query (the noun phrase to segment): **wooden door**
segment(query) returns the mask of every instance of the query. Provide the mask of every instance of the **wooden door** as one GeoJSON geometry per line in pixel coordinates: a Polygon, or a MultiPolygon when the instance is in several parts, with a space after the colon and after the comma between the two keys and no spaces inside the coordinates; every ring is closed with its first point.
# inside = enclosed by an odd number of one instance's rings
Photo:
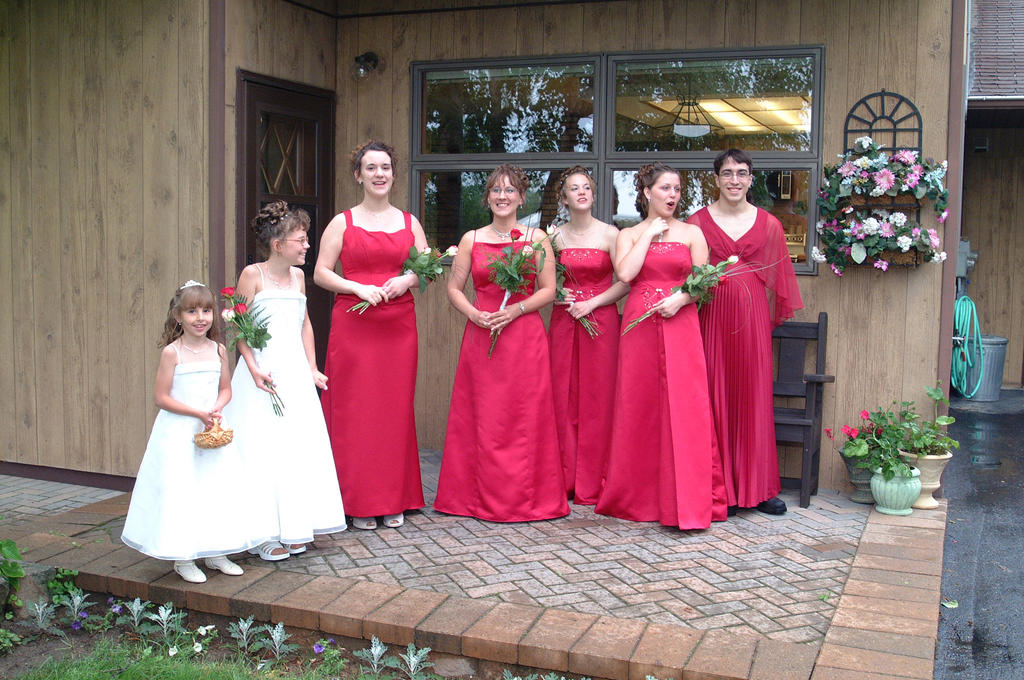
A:
{"type": "Polygon", "coordinates": [[[334,295],[314,285],[312,277],[322,230],[333,216],[334,169],[333,164],[335,99],[332,91],[251,73],[239,70],[237,94],[238,196],[236,233],[237,269],[263,259],[250,223],[262,206],[282,199],[291,206],[304,209],[310,214],[309,249],[304,267],[308,311],[315,335],[317,363],[323,369],[334,295]]]}

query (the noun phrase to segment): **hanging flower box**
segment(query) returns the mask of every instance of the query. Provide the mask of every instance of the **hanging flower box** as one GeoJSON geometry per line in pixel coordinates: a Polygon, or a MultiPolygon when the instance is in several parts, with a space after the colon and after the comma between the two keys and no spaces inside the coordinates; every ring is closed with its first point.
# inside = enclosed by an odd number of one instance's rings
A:
{"type": "Polygon", "coordinates": [[[939,225],[946,220],[948,192],[943,185],[947,163],[921,159],[917,151],[900,148],[889,156],[868,137],[860,137],[855,141],[853,150],[839,156],[841,163],[826,167],[818,201],[820,219],[816,227],[820,244],[812,249],[812,258],[819,263],[828,263],[835,274],[841,276],[846,266],[867,264],[885,272],[890,265],[915,266],[921,261],[943,262],[946,258],[937,230],[923,227],[911,219],[919,214],[921,201],[926,198],[932,203],[939,225]]]}
{"type": "Polygon", "coordinates": [[[873,257],[867,258],[862,263],[849,263],[853,266],[871,266],[879,269],[886,270],[891,266],[915,268],[920,264],[920,252],[914,248],[905,252],[898,250],[883,250],[873,257]],[[887,264],[879,266],[875,263],[883,260],[887,264]]]}

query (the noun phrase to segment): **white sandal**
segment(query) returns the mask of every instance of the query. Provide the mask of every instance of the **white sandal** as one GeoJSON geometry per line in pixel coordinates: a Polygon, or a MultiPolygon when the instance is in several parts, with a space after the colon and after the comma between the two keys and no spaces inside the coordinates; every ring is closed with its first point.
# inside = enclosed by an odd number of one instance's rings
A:
{"type": "Polygon", "coordinates": [[[375,530],[377,526],[376,518],[372,517],[353,517],[352,522],[353,526],[359,529],[366,530],[375,530]]]}
{"type": "Polygon", "coordinates": [[[230,560],[227,556],[222,555],[205,559],[205,563],[208,568],[215,569],[226,575],[233,576],[238,576],[244,573],[243,569],[238,565],[230,560]]]}
{"type": "Polygon", "coordinates": [[[175,561],[173,568],[176,573],[185,581],[191,583],[203,583],[207,581],[206,575],[196,565],[193,560],[183,560],[181,561],[175,561]]]}
{"type": "Polygon", "coordinates": [[[277,541],[269,541],[247,551],[252,554],[257,555],[263,560],[272,562],[287,559],[291,554],[277,541]],[[272,551],[279,548],[286,551],[280,554],[274,554],[272,551]]]}
{"type": "Polygon", "coordinates": [[[398,514],[384,516],[383,520],[386,527],[391,528],[400,528],[404,523],[404,513],[396,513],[398,514]]]}
{"type": "Polygon", "coordinates": [[[291,555],[295,555],[300,554],[306,552],[307,548],[307,544],[290,544],[286,545],[282,544],[289,553],[291,555]],[[298,547],[294,546],[298,545],[298,547]]]}

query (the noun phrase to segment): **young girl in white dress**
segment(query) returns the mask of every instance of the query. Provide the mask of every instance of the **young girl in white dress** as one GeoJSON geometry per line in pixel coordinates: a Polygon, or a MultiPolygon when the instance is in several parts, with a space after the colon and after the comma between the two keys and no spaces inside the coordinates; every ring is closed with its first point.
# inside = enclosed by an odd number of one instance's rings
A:
{"type": "Polygon", "coordinates": [[[252,489],[252,503],[268,505],[274,518],[269,531],[273,539],[250,551],[271,562],[304,552],[315,535],[339,532],[347,527],[328,434],[316,388],[327,389],[327,379],[316,367],[313,332],[306,310],[305,279],[300,269],[310,245],[307,236],[309,217],[303,210],[290,210],[283,200],[263,207],[252,223],[258,242],[268,255],[266,261],[245,267],[239,277],[235,292],[247,298],[254,313],[266,322],[270,337],[264,350],[254,350],[240,340],[237,345],[241,356],[231,382],[234,398],[225,410],[225,418],[235,427],[235,441],[242,457],[257,478],[252,489]],[[283,403],[283,415],[274,414],[270,392],[276,393],[283,403]]]}
{"type": "Polygon", "coordinates": [[[243,570],[225,555],[244,551],[266,540],[267,534],[259,534],[257,512],[240,516],[239,509],[249,506],[245,470],[234,444],[208,450],[196,448],[192,437],[206,426],[212,426],[231,397],[227,360],[216,313],[217,298],[207,286],[191,280],[178,289],[171,301],[161,341],[162,348],[155,384],[155,402],[159,409],[136,480],[121,540],[127,545],[151,557],[174,561],[174,570],[187,582],[203,583],[207,577],[194,561],[205,557],[206,566],[229,575],[241,575],[243,570]]]}

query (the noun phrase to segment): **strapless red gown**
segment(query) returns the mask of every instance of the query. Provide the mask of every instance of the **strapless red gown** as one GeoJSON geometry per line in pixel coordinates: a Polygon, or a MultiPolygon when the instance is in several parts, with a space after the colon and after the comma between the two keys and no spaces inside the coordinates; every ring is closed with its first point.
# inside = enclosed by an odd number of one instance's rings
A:
{"type": "MultiPolygon", "coordinates": [[[[358,518],[393,514],[424,507],[414,415],[414,400],[417,364],[417,330],[413,295],[408,292],[398,298],[369,308],[362,314],[346,311],[361,299],[354,295],[335,296],[325,367],[329,388],[320,395],[347,514],[358,518]]],[[[351,212],[346,212],[348,223],[340,259],[344,278],[378,286],[398,274],[414,243],[410,215],[405,213],[405,228],[395,233],[369,232],[352,223],[351,212]]]]}
{"type": "MultiPolygon", "coordinates": [[[[547,338],[541,316],[535,312],[517,318],[502,330],[492,355],[488,357],[490,333],[467,320],[454,383],[435,505],[440,512],[502,522],[541,520],[564,516],[569,513],[554,421],[547,338]]],[[[471,271],[478,309],[497,311],[505,292],[488,278],[487,264],[506,244],[475,243],[472,252],[471,271]]],[[[512,306],[529,296],[515,293],[507,304],[512,306]]]]}
{"type": "MultiPolygon", "coordinates": [[[[601,333],[592,338],[580,323],[569,314],[566,306],[555,306],[552,312],[549,331],[555,421],[558,432],[567,494],[576,504],[591,505],[596,503],[611,440],[611,422],[620,328],[617,307],[613,304],[597,308],[589,315],[601,333]]],[[[612,284],[612,262],[608,252],[590,248],[565,248],[559,256],[567,271],[564,286],[573,291],[577,300],[587,300],[607,290],[612,284]]]]}
{"type": "MultiPolygon", "coordinates": [[[[620,338],[611,449],[596,513],[637,521],[655,521],[682,529],[701,529],[726,518],[725,492],[717,453],[707,385],[707,377],[696,306],[689,303],[669,320],[654,314],[620,338]]],[[[689,247],[679,242],[651,243],[643,265],[632,285],[623,316],[623,327],[642,314],[684,280],[691,268],[689,247]]]]}

